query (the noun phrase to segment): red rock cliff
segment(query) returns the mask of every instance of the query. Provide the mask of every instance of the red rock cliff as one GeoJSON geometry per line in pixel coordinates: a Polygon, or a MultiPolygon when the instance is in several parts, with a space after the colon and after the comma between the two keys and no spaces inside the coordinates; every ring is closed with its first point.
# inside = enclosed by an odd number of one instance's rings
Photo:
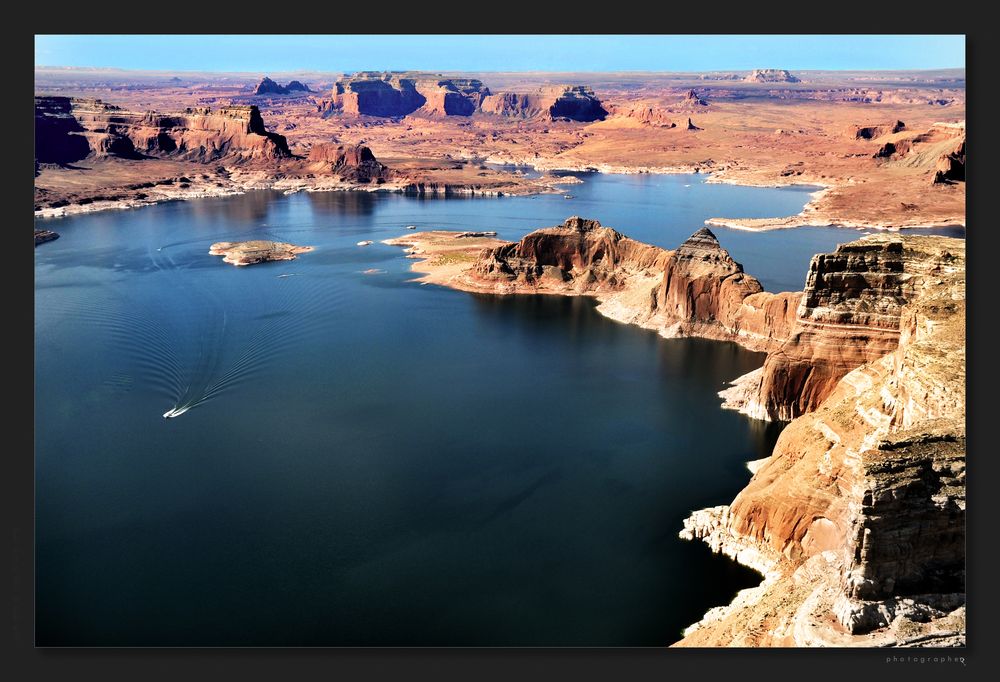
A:
{"type": "Polygon", "coordinates": [[[166,157],[208,162],[226,158],[237,160],[285,158],[291,156],[284,137],[266,130],[258,108],[254,106],[229,106],[216,109],[202,108],[189,109],[177,114],[161,114],[154,112],[132,112],[100,101],[39,96],[36,100],[36,121],[41,120],[43,125],[36,125],[36,146],[46,158],[58,159],[79,156],[85,143],[87,151],[84,156],[138,158],[145,156],[166,157]]]}

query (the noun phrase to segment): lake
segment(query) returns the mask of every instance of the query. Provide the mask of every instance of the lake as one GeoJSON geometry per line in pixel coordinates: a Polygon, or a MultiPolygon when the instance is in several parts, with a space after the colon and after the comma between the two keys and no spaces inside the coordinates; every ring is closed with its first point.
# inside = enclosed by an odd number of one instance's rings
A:
{"type": "MultiPolygon", "coordinates": [[[[261,192],[40,221],[62,237],[35,250],[36,643],[40,645],[608,645],[663,646],[679,639],[682,629],[760,577],[676,533],[693,509],[729,502],[750,477],[744,463],[768,455],[781,428],[720,409],[717,393],[728,381],[761,365],[764,356],[725,342],[671,340],[600,317],[589,298],[473,295],[415,283],[403,251],[377,242],[407,233],[405,228],[494,230],[508,240],[581,214],[643,241],[674,248],[712,216],[766,217],[798,213],[808,198],[807,190],[706,185],[704,176],[590,176],[568,188],[574,198],[422,199],[389,194],[261,192]],[[212,241],[272,238],[317,248],[296,260],[237,269],[206,253],[212,241]],[[161,415],[181,403],[194,406],[174,420],[161,415]]],[[[761,233],[714,229],[724,247],[771,291],[802,288],[810,256],[858,236],[854,230],[804,228],[761,233]]]]}

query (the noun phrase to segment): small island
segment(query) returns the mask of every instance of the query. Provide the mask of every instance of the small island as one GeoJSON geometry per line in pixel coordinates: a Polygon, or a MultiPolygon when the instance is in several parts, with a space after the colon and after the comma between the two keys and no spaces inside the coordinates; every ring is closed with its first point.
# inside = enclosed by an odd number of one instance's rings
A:
{"type": "Polygon", "coordinates": [[[209,251],[209,255],[223,256],[224,262],[239,266],[243,266],[272,261],[294,260],[298,254],[313,251],[313,246],[299,246],[287,243],[264,240],[252,240],[243,242],[219,242],[212,244],[209,251]]]}
{"type": "Polygon", "coordinates": [[[36,247],[40,244],[54,240],[59,238],[59,234],[50,230],[38,229],[34,229],[34,244],[36,247]]]}

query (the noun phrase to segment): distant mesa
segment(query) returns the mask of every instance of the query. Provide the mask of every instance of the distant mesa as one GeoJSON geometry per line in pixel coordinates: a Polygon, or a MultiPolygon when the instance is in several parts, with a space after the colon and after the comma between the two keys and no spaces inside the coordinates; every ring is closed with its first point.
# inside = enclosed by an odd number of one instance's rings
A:
{"type": "Polygon", "coordinates": [[[789,71],[782,69],[754,69],[752,73],[745,78],[745,82],[760,83],[794,83],[801,82],[800,79],[792,75],[789,71]]]}
{"type": "Polygon", "coordinates": [[[328,111],[345,114],[397,118],[418,114],[429,116],[471,116],[477,113],[483,113],[525,118],[546,117],[552,120],[592,121],[604,119],[608,113],[592,90],[585,86],[550,86],[533,93],[492,92],[478,79],[451,78],[418,72],[379,72],[365,71],[342,77],[333,86],[328,111]]]}
{"type": "Polygon", "coordinates": [[[849,128],[849,136],[856,139],[872,140],[883,136],[900,132],[906,128],[905,123],[900,120],[886,122],[873,124],[856,125],[849,128]]]}
{"type": "Polygon", "coordinates": [[[298,254],[313,251],[313,246],[298,246],[288,243],[263,240],[253,240],[241,242],[219,242],[211,244],[209,255],[223,256],[224,262],[239,266],[243,266],[272,261],[294,260],[298,254]]]}
{"type": "Polygon", "coordinates": [[[551,120],[566,120],[580,122],[589,122],[603,120],[607,117],[609,112],[603,105],[592,89],[586,86],[559,85],[547,87],[533,93],[500,92],[485,98],[481,108],[484,113],[521,118],[547,118],[551,120]]]}
{"type": "Polygon", "coordinates": [[[254,96],[270,95],[284,95],[296,92],[312,92],[309,88],[298,80],[294,80],[283,86],[265,76],[258,84],[253,93],[254,96]]]}

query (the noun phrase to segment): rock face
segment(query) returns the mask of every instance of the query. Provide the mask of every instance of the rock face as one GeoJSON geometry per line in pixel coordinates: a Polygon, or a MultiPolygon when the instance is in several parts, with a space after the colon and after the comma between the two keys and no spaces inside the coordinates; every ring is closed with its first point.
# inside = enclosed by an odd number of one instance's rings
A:
{"type": "Polygon", "coordinates": [[[548,108],[548,114],[553,120],[562,118],[574,121],[588,122],[602,120],[607,117],[607,112],[590,87],[582,86],[568,86],[558,91],[554,91],[548,94],[555,94],[555,100],[548,108]]]}
{"type": "Polygon", "coordinates": [[[591,121],[602,120],[608,113],[591,89],[584,86],[553,86],[528,94],[502,92],[493,94],[480,80],[451,78],[419,72],[361,72],[338,79],[333,88],[329,110],[349,115],[362,115],[399,118],[418,113],[433,116],[470,116],[478,112],[525,118],[544,116],[554,120],[591,121]]]}
{"type": "Polygon", "coordinates": [[[360,72],[351,76],[346,76],[338,80],[333,87],[331,105],[333,109],[349,115],[366,115],[382,117],[402,117],[412,113],[425,104],[426,98],[416,88],[417,78],[404,72],[360,72]]]}
{"type": "Polygon", "coordinates": [[[368,183],[373,182],[382,183],[391,175],[389,169],[378,161],[368,147],[361,145],[347,146],[330,143],[315,144],[310,150],[307,161],[309,169],[315,173],[332,174],[353,182],[368,183]]]}
{"type": "Polygon", "coordinates": [[[96,157],[142,158],[147,156],[208,162],[226,158],[237,160],[285,158],[291,155],[284,137],[266,130],[258,108],[254,106],[228,106],[213,110],[208,108],[190,108],[179,114],[159,114],[155,112],[132,112],[95,100],[72,99],[61,97],[36,97],[36,157],[39,162],[54,163],[67,163],[90,156],[96,157]]]}
{"type": "MultiPolygon", "coordinates": [[[[612,318],[654,329],[663,335],[728,339],[768,354],[764,366],[730,391],[743,406],[756,400],[756,417],[794,418],[783,431],[771,456],[755,467],[753,478],[731,503],[698,511],[685,521],[680,537],[704,540],[710,547],[762,572],[766,580],[758,587],[742,592],[731,605],[715,609],[686,631],[682,646],[809,646],[960,645],[964,643],[965,485],[965,242],[954,238],[875,235],[839,246],[834,253],[814,256],[803,292],[768,293],[724,250],[709,229],[699,230],[673,252],[637,242],[595,221],[573,216],[561,226],[534,231],[518,242],[489,246],[474,257],[461,251],[452,232],[450,258],[441,261],[449,276],[434,280],[434,265],[429,260],[420,266],[433,281],[464,290],[505,294],[552,293],[593,296],[601,302],[597,310],[612,318]]],[[[418,234],[400,241],[416,259],[427,253],[418,234]]]]}
{"type": "Polygon", "coordinates": [[[36,247],[40,244],[58,239],[59,235],[52,231],[40,229],[34,229],[34,244],[36,247]]]}
{"type": "Polygon", "coordinates": [[[734,329],[745,297],[764,291],[759,281],[744,272],[742,268],[719,243],[714,234],[707,228],[701,228],[671,254],[665,265],[662,282],[652,302],[652,311],[685,326],[685,334],[692,335],[695,326],[712,325],[728,330],[734,329]]]}
{"type": "Polygon", "coordinates": [[[265,240],[254,240],[242,242],[220,242],[212,244],[209,251],[209,255],[223,256],[224,262],[239,266],[244,266],[271,261],[294,260],[298,254],[312,251],[314,247],[306,246],[297,246],[292,244],[265,240]]]}
{"type": "Polygon", "coordinates": [[[864,239],[839,246],[834,254],[818,254],[812,260],[790,339],[767,357],[741,410],[755,418],[789,420],[813,410],[831,393],[843,376],[858,366],[878,359],[893,351],[899,345],[901,314],[907,302],[917,296],[926,280],[935,277],[934,268],[946,266],[905,249],[903,239],[864,239]]]}
{"type": "Polygon", "coordinates": [[[789,73],[789,71],[781,69],[755,69],[752,73],[745,78],[745,82],[764,83],[796,83],[801,80],[789,73]]]}
{"type": "Polygon", "coordinates": [[[840,247],[836,259],[868,261],[872,268],[850,275],[839,264],[824,296],[816,286],[802,304],[814,312],[821,297],[826,303],[822,317],[879,329],[895,327],[898,341],[890,352],[845,374],[814,409],[791,422],[779,438],[773,453],[730,505],[693,516],[685,532],[735,556],[756,557],[771,576],[752,599],[745,599],[717,619],[694,626],[683,643],[694,645],[734,643],[734,632],[742,628],[741,643],[750,645],[947,644],[964,643],[965,519],[965,242],[954,238],[877,236],[840,247]],[[769,609],[771,626],[747,642],[746,626],[760,621],[769,609]],[[872,631],[883,640],[851,639],[872,631]],[[902,264],[902,269],[882,266],[886,262],[902,264]],[[780,600],[780,621],[773,607],[780,600]],[[829,623],[831,612],[839,624],[829,623]]]}
{"type": "Polygon", "coordinates": [[[478,110],[484,98],[490,94],[488,88],[484,87],[481,81],[473,79],[441,79],[431,83],[418,81],[417,87],[426,100],[420,111],[430,115],[451,116],[470,116],[478,110]]]}
{"type": "Polygon", "coordinates": [[[953,150],[941,156],[938,160],[933,181],[936,184],[960,182],[965,182],[965,136],[958,142],[953,150]]]}
{"type": "Polygon", "coordinates": [[[283,86],[274,81],[268,77],[264,77],[255,88],[253,93],[255,96],[278,95],[284,95],[296,92],[312,92],[307,86],[296,80],[291,81],[287,85],[283,86]]]}
{"type": "Polygon", "coordinates": [[[626,283],[626,270],[660,270],[669,254],[663,249],[631,240],[611,228],[601,226],[600,222],[574,216],[566,220],[561,226],[537,230],[525,236],[521,241],[485,250],[474,264],[470,276],[484,283],[506,283],[528,287],[547,286],[579,292],[589,292],[618,289],[626,283]]]}
{"type": "Polygon", "coordinates": [[[85,131],[73,114],[73,100],[66,97],[36,97],[34,117],[35,121],[35,157],[37,163],[49,163],[65,165],[83,159],[91,153],[90,145],[82,133],[85,131]]]}
{"type": "Polygon", "coordinates": [[[897,121],[874,124],[869,124],[852,126],[849,130],[850,137],[854,139],[862,139],[869,140],[900,132],[905,129],[905,123],[898,120],[897,121]]]}
{"type": "Polygon", "coordinates": [[[673,128],[677,127],[676,122],[672,121],[669,112],[657,106],[644,104],[638,104],[627,106],[608,104],[607,109],[611,115],[618,116],[635,120],[645,125],[658,127],[673,128]]]}

